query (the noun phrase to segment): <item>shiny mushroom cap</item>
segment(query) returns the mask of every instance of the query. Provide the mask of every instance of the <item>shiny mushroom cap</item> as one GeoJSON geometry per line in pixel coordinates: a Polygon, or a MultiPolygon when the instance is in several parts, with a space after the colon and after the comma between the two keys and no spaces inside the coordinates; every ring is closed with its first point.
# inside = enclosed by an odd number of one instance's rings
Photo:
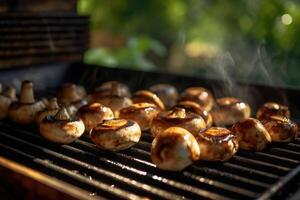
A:
{"type": "Polygon", "coordinates": [[[163,103],[159,97],[155,94],[152,92],[145,90],[142,90],[135,92],[132,98],[133,103],[150,103],[155,104],[158,108],[162,110],[162,111],[165,110],[165,107],[163,103]]]}
{"type": "Polygon", "coordinates": [[[40,122],[39,130],[42,136],[48,140],[57,143],[67,144],[72,142],[74,141],[81,136],[84,132],[84,128],[85,128],[83,123],[80,119],[74,118],[72,119],[68,113],[65,107],[62,107],[57,113],[54,117],[50,115],[43,119],[41,123],[40,122]]]}
{"type": "Polygon", "coordinates": [[[259,120],[253,118],[249,118],[238,122],[234,124],[232,128],[232,132],[237,136],[239,143],[240,148],[246,150],[256,151],[260,151],[264,149],[272,140],[270,134],[259,120]]]}
{"type": "Polygon", "coordinates": [[[298,131],[298,125],[287,118],[283,116],[270,116],[267,118],[269,119],[264,121],[264,125],[266,129],[269,133],[271,137],[273,142],[289,142],[294,140],[298,131]]]}
{"type": "Polygon", "coordinates": [[[209,128],[204,130],[198,133],[196,137],[198,143],[201,151],[201,160],[218,161],[225,161],[229,159],[237,152],[238,148],[238,142],[235,135],[229,130],[225,128],[217,127],[211,127],[209,128]]]}
{"type": "Polygon", "coordinates": [[[92,141],[100,148],[106,150],[117,151],[127,149],[139,142],[141,135],[141,130],[139,126],[136,122],[130,120],[118,119],[114,119],[110,120],[107,120],[102,123],[97,125],[91,132],[90,136],[92,141]]]}
{"type": "Polygon", "coordinates": [[[174,86],[167,84],[157,84],[150,87],[149,90],[157,95],[162,101],[166,107],[167,108],[169,109],[176,104],[178,97],[179,96],[177,90],[174,86]]]}
{"type": "Polygon", "coordinates": [[[224,97],[216,100],[216,103],[214,107],[211,112],[213,119],[214,124],[218,126],[227,126],[232,125],[237,122],[241,120],[243,120],[250,117],[251,113],[251,110],[250,105],[237,98],[229,97],[224,97]]]}
{"type": "Polygon", "coordinates": [[[15,88],[11,87],[10,86],[6,92],[7,93],[2,92],[2,85],[0,82],[0,120],[1,120],[7,117],[9,110],[10,106],[13,102],[17,101],[16,95],[16,91],[15,88]]]}
{"type": "Polygon", "coordinates": [[[36,120],[37,124],[40,124],[44,118],[50,115],[51,116],[52,116],[56,115],[59,110],[60,107],[59,106],[57,102],[57,98],[52,98],[49,102],[46,108],[46,109],[43,110],[38,112],[36,116],[36,120]]]}
{"type": "Polygon", "coordinates": [[[180,96],[179,101],[192,101],[198,103],[201,107],[207,111],[210,111],[212,108],[214,104],[214,99],[212,94],[208,89],[201,87],[191,87],[186,89],[185,89],[180,96]]]}
{"type": "Polygon", "coordinates": [[[22,83],[20,97],[19,101],[12,104],[9,111],[9,117],[15,122],[21,124],[29,124],[34,122],[35,120],[36,114],[40,111],[46,108],[46,102],[43,100],[39,101],[35,101],[32,82],[28,81],[23,81],[22,83]]]}
{"type": "Polygon", "coordinates": [[[154,137],[155,137],[166,129],[174,126],[184,128],[194,135],[196,135],[199,131],[204,129],[206,128],[206,124],[203,118],[200,116],[196,114],[190,112],[186,112],[186,110],[181,108],[176,108],[175,106],[175,108],[169,111],[160,112],[157,116],[153,118],[151,126],[151,132],[153,136],[154,137]]]}
{"type": "Polygon", "coordinates": [[[212,126],[213,120],[211,115],[210,112],[209,112],[205,110],[198,104],[194,102],[190,101],[182,101],[180,102],[173,107],[175,107],[182,108],[189,112],[191,112],[200,115],[204,120],[206,124],[207,129],[208,128],[212,126]]]}
{"type": "Polygon", "coordinates": [[[132,104],[131,106],[124,108],[120,110],[120,115],[119,117],[123,119],[132,120],[138,123],[142,130],[144,131],[149,129],[153,118],[160,112],[160,110],[156,105],[148,103],[135,103],[137,104],[132,104]]]}
{"type": "Polygon", "coordinates": [[[194,136],[188,131],[182,128],[178,127],[170,127],[161,133],[153,140],[151,148],[151,158],[154,164],[159,168],[165,170],[174,171],[178,171],[182,170],[200,158],[200,149],[198,144],[194,136]]]}
{"type": "Polygon", "coordinates": [[[78,110],[77,115],[83,122],[85,126],[85,131],[86,133],[90,133],[91,130],[99,124],[101,123],[105,120],[109,120],[115,118],[111,109],[99,103],[91,103],[82,107],[78,110]]]}
{"type": "Polygon", "coordinates": [[[277,116],[281,116],[285,117],[290,118],[290,112],[288,107],[278,103],[272,102],[268,102],[266,103],[258,109],[256,116],[256,118],[260,120],[261,121],[268,120],[271,116],[275,115],[277,116]]]}
{"type": "Polygon", "coordinates": [[[75,84],[69,83],[64,83],[59,90],[58,95],[58,99],[62,104],[67,105],[78,102],[84,99],[86,95],[86,91],[85,91],[84,87],[75,84]]]}
{"type": "Polygon", "coordinates": [[[129,87],[126,85],[122,83],[115,81],[108,81],[103,83],[98,87],[95,90],[95,92],[99,93],[99,95],[104,95],[104,96],[112,93],[112,91],[117,89],[119,92],[119,96],[124,97],[130,98],[131,97],[131,93],[129,87]]]}

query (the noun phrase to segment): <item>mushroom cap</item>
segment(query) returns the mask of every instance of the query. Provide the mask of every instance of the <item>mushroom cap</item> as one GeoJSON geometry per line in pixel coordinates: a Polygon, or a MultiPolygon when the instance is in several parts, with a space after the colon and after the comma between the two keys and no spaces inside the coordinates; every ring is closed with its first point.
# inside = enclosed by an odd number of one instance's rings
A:
{"type": "Polygon", "coordinates": [[[135,92],[132,98],[133,103],[150,103],[154,104],[159,108],[162,110],[165,110],[165,107],[163,103],[159,97],[155,94],[152,92],[145,90],[141,90],[136,92],[135,92]]]}
{"type": "Polygon", "coordinates": [[[119,117],[123,119],[132,120],[138,123],[142,130],[144,131],[149,129],[153,118],[160,112],[160,110],[156,105],[148,103],[139,103],[135,104],[131,104],[133,105],[127,107],[120,110],[120,115],[119,117]]]}
{"type": "Polygon", "coordinates": [[[85,127],[84,126],[83,122],[80,120],[75,119],[73,120],[58,120],[54,118],[56,117],[50,116],[46,116],[40,124],[39,128],[41,135],[47,139],[48,140],[57,143],[67,144],[72,142],[79,138],[84,132],[85,127]]]}
{"type": "Polygon", "coordinates": [[[126,85],[122,83],[115,81],[108,81],[103,83],[98,87],[95,90],[95,92],[99,93],[99,95],[103,95],[105,96],[112,93],[112,89],[113,90],[117,89],[119,93],[119,96],[130,98],[131,97],[131,93],[129,87],[126,85]]]}
{"type": "Polygon", "coordinates": [[[196,135],[199,131],[204,129],[206,128],[206,124],[203,118],[200,116],[196,114],[188,112],[185,111],[185,109],[179,108],[174,108],[173,110],[161,112],[155,117],[153,118],[151,126],[151,132],[153,136],[154,137],[155,137],[166,129],[170,127],[179,127],[183,128],[187,130],[194,135],[196,135]]]}
{"type": "Polygon", "coordinates": [[[225,128],[217,127],[211,127],[202,131],[197,134],[196,139],[199,145],[201,152],[201,160],[218,161],[225,161],[229,159],[237,152],[238,148],[238,142],[236,136],[229,130],[225,128]]]}
{"type": "Polygon", "coordinates": [[[192,101],[181,101],[173,107],[184,108],[186,111],[194,113],[199,115],[204,119],[207,128],[212,126],[213,121],[212,116],[209,112],[205,110],[198,104],[192,101]]]}
{"type": "Polygon", "coordinates": [[[114,116],[112,111],[110,108],[106,107],[99,103],[92,103],[82,107],[78,110],[77,115],[83,122],[85,126],[85,131],[89,133],[92,129],[105,120],[109,120],[114,118],[114,116]]]}
{"type": "Polygon", "coordinates": [[[298,125],[287,118],[283,116],[269,116],[267,121],[264,122],[264,126],[269,133],[271,137],[273,142],[288,142],[293,141],[296,137],[298,130],[298,125]]]}
{"type": "Polygon", "coordinates": [[[177,89],[173,86],[169,84],[157,84],[150,87],[149,90],[157,95],[162,101],[167,108],[170,108],[175,105],[179,95],[177,89]]]}
{"type": "Polygon", "coordinates": [[[127,149],[139,142],[141,135],[141,130],[139,126],[136,122],[130,120],[118,119],[114,119],[110,120],[105,120],[103,123],[99,124],[91,131],[90,136],[91,140],[100,148],[106,150],[117,151],[127,149]]]}
{"type": "Polygon", "coordinates": [[[186,89],[185,89],[180,96],[179,101],[192,101],[198,103],[201,107],[207,111],[210,111],[212,108],[214,104],[214,98],[212,94],[208,89],[201,87],[190,87],[186,89]]]}
{"type": "Polygon", "coordinates": [[[288,107],[278,103],[272,102],[268,102],[266,103],[258,109],[256,116],[257,118],[258,119],[262,121],[264,120],[268,120],[270,117],[271,116],[275,115],[277,116],[281,116],[285,117],[290,118],[290,112],[288,107]]]}
{"type": "Polygon", "coordinates": [[[232,125],[237,122],[241,120],[243,120],[250,117],[251,113],[251,109],[249,105],[249,104],[246,103],[241,101],[240,99],[231,97],[224,97],[216,100],[216,103],[214,107],[211,112],[213,119],[214,124],[218,126],[225,126],[232,125]]]}
{"type": "Polygon", "coordinates": [[[86,96],[86,92],[83,86],[81,86],[71,83],[64,83],[59,90],[58,95],[59,101],[64,104],[67,105],[71,103],[77,102],[81,100],[86,96]]]}
{"type": "Polygon", "coordinates": [[[249,118],[238,122],[234,124],[232,128],[232,132],[237,136],[239,142],[239,146],[241,149],[255,151],[260,151],[264,149],[272,140],[270,134],[259,120],[253,118],[249,118]]]}
{"type": "Polygon", "coordinates": [[[171,127],[156,136],[152,142],[151,151],[151,158],[154,164],[159,168],[164,170],[175,171],[179,171],[185,168],[200,158],[200,149],[198,144],[194,136],[190,132],[185,129],[178,127],[171,127]]]}

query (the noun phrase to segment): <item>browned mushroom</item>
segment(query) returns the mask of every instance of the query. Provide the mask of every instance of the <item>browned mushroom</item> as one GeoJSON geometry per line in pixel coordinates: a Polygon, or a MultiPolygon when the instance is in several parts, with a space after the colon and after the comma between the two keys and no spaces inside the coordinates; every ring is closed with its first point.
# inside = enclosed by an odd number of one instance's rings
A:
{"type": "Polygon", "coordinates": [[[207,111],[210,111],[212,108],[214,104],[214,99],[212,94],[208,89],[201,87],[191,87],[186,89],[185,89],[181,95],[180,94],[179,102],[182,101],[192,101],[198,103],[201,107],[207,111]]]}
{"type": "Polygon", "coordinates": [[[132,98],[133,103],[151,103],[156,105],[159,109],[164,110],[165,110],[165,107],[163,103],[159,97],[155,94],[152,92],[145,90],[141,90],[136,92],[135,92],[132,98]]]}
{"type": "Polygon", "coordinates": [[[190,101],[182,101],[180,102],[173,107],[183,108],[187,111],[192,112],[201,116],[204,120],[206,124],[206,128],[207,128],[211,127],[213,122],[211,114],[207,111],[203,109],[200,105],[194,102],[190,101]]]}
{"type": "Polygon", "coordinates": [[[201,152],[201,159],[203,160],[214,161],[225,161],[229,159],[237,152],[238,148],[238,142],[236,136],[229,130],[225,128],[217,127],[212,127],[202,131],[197,134],[196,138],[198,142],[201,152]]]}
{"type": "Polygon", "coordinates": [[[99,147],[102,149],[108,150],[115,151],[123,150],[129,148],[135,144],[139,142],[141,135],[141,130],[139,126],[136,122],[128,120],[120,119],[113,119],[111,120],[107,120],[102,123],[97,125],[91,132],[90,136],[92,141],[99,147]]]}
{"type": "Polygon", "coordinates": [[[137,104],[132,104],[131,106],[124,108],[120,110],[120,115],[119,117],[123,119],[132,120],[138,123],[142,130],[144,131],[149,129],[153,118],[160,112],[160,110],[156,105],[148,103],[135,103],[137,104]]]}
{"type": "Polygon", "coordinates": [[[82,100],[86,97],[86,93],[85,89],[81,86],[75,84],[69,83],[64,83],[59,90],[58,95],[58,99],[62,104],[67,105],[80,102],[82,100]]]}
{"type": "Polygon", "coordinates": [[[184,128],[194,135],[195,135],[201,130],[205,129],[206,125],[204,119],[200,116],[196,114],[188,112],[187,113],[185,109],[179,108],[174,108],[173,110],[161,112],[155,117],[153,118],[151,126],[151,132],[153,136],[154,137],[155,137],[166,129],[170,127],[179,127],[184,128]]]}
{"type": "Polygon", "coordinates": [[[79,119],[70,117],[70,116],[64,106],[57,112],[58,113],[54,116],[49,115],[45,117],[39,125],[39,129],[42,136],[48,140],[53,142],[65,144],[70,143],[74,141],[81,136],[84,132],[84,127],[85,129],[83,122],[79,119]]]}
{"type": "Polygon", "coordinates": [[[178,171],[182,170],[200,158],[200,149],[198,144],[194,136],[188,131],[182,128],[178,127],[170,127],[161,133],[153,140],[151,150],[151,158],[154,164],[159,168],[165,170],[174,171],[178,171]]]}
{"type": "Polygon", "coordinates": [[[260,121],[268,120],[270,117],[271,116],[275,115],[277,116],[281,116],[285,117],[290,118],[290,112],[287,106],[282,105],[278,103],[272,102],[268,102],[263,105],[263,106],[258,109],[256,116],[260,121]]]}
{"type": "Polygon", "coordinates": [[[40,124],[45,117],[49,115],[52,116],[56,115],[59,110],[59,106],[57,102],[57,98],[52,98],[49,102],[46,109],[38,112],[36,116],[36,120],[37,124],[40,124]]]}
{"type": "Polygon", "coordinates": [[[231,97],[223,97],[225,98],[220,98],[216,100],[216,103],[214,107],[211,112],[213,119],[214,124],[218,126],[225,126],[232,125],[237,122],[244,119],[249,118],[251,114],[251,110],[249,104],[248,104],[244,102],[239,99],[231,97]]]}
{"type": "Polygon", "coordinates": [[[177,90],[174,86],[167,84],[157,84],[150,87],[149,90],[154,93],[161,99],[163,103],[166,107],[168,109],[169,109],[176,104],[178,98],[178,94],[177,90]]]}
{"type": "Polygon", "coordinates": [[[260,151],[264,149],[272,140],[270,134],[259,120],[253,118],[249,118],[242,121],[240,121],[233,125],[232,130],[233,133],[237,136],[239,143],[239,147],[242,149],[254,151],[260,151]]]}
{"type": "Polygon", "coordinates": [[[108,95],[112,93],[112,90],[116,90],[116,86],[119,92],[119,96],[126,97],[130,98],[131,97],[131,93],[129,88],[125,84],[115,81],[108,81],[103,83],[98,87],[95,89],[95,93],[98,93],[98,95],[102,95],[103,96],[108,95]]]}
{"type": "Polygon", "coordinates": [[[16,94],[16,92],[15,88],[11,87],[8,88],[7,92],[2,92],[2,85],[0,82],[0,120],[1,120],[7,117],[9,110],[10,105],[14,102],[17,101],[16,94]]]}
{"type": "Polygon", "coordinates": [[[81,107],[78,111],[77,116],[84,122],[85,128],[85,132],[90,133],[91,130],[99,124],[103,122],[105,120],[109,120],[114,118],[114,116],[112,111],[110,108],[106,107],[99,103],[92,103],[81,107]]]}
{"type": "Polygon", "coordinates": [[[12,104],[9,111],[9,116],[14,122],[22,124],[29,124],[34,122],[35,120],[36,114],[40,111],[46,108],[46,105],[44,100],[39,101],[35,101],[32,82],[28,81],[23,81],[21,89],[20,98],[18,102],[12,104]]]}
{"type": "Polygon", "coordinates": [[[294,140],[298,131],[298,125],[287,118],[283,116],[268,116],[268,120],[266,120],[264,121],[264,125],[266,129],[269,133],[271,137],[273,142],[289,142],[294,140]]]}

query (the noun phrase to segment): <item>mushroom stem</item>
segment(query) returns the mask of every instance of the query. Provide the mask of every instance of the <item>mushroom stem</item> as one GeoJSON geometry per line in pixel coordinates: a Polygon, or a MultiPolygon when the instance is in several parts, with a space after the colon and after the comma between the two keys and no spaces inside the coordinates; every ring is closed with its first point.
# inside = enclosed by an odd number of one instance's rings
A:
{"type": "Polygon", "coordinates": [[[28,81],[23,81],[21,89],[20,98],[20,103],[23,104],[30,103],[34,103],[35,101],[34,97],[33,86],[32,82],[28,81]]]}
{"type": "Polygon", "coordinates": [[[185,109],[181,108],[175,107],[172,111],[170,115],[170,117],[172,117],[185,118],[186,117],[186,113],[185,109]]]}
{"type": "Polygon", "coordinates": [[[7,91],[6,93],[9,98],[14,101],[17,100],[16,93],[16,89],[14,87],[10,86],[7,91]]]}
{"type": "Polygon", "coordinates": [[[57,98],[53,98],[49,101],[48,108],[48,109],[52,110],[60,108],[59,107],[59,106],[57,102],[57,98]]]}
{"type": "Polygon", "coordinates": [[[69,120],[70,118],[70,116],[65,107],[62,107],[55,116],[55,119],[58,120],[69,120]]]}

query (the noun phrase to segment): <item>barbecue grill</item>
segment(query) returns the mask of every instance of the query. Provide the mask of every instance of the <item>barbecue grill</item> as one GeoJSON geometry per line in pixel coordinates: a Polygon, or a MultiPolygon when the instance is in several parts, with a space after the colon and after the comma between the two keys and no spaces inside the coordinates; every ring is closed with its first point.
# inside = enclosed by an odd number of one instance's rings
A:
{"type": "MultiPolygon", "coordinates": [[[[9,120],[2,120],[0,124],[0,173],[2,177],[0,181],[0,195],[2,199],[173,199],[257,199],[261,200],[270,199],[300,199],[300,138],[287,144],[273,144],[262,152],[250,152],[239,150],[237,154],[226,163],[198,161],[181,172],[168,172],[157,169],[150,159],[150,148],[153,137],[148,132],[143,133],[141,141],[130,149],[114,153],[98,149],[88,138],[83,137],[71,144],[65,145],[54,144],[43,139],[34,125],[24,126],[15,124],[9,120]]],[[[0,14],[0,66],[9,68],[0,70],[0,80],[6,85],[20,86],[22,80],[32,80],[38,97],[54,97],[58,87],[64,82],[72,82],[83,85],[90,91],[96,86],[103,82],[113,80],[122,82],[128,85],[132,91],[147,88],[156,83],[168,83],[177,87],[179,91],[190,86],[202,86],[211,89],[217,97],[226,96],[234,96],[245,100],[250,103],[254,111],[266,101],[275,101],[289,105],[294,121],[300,120],[300,90],[265,86],[236,83],[234,93],[226,89],[226,82],[159,72],[147,72],[131,70],[120,68],[111,68],[88,65],[81,63],[83,53],[88,47],[89,34],[88,29],[88,18],[79,16],[75,12],[61,13],[30,13],[26,12],[21,14],[10,13],[0,14]]],[[[1,10],[7,10],[5,3],[0,5],[1,10]]]]}

